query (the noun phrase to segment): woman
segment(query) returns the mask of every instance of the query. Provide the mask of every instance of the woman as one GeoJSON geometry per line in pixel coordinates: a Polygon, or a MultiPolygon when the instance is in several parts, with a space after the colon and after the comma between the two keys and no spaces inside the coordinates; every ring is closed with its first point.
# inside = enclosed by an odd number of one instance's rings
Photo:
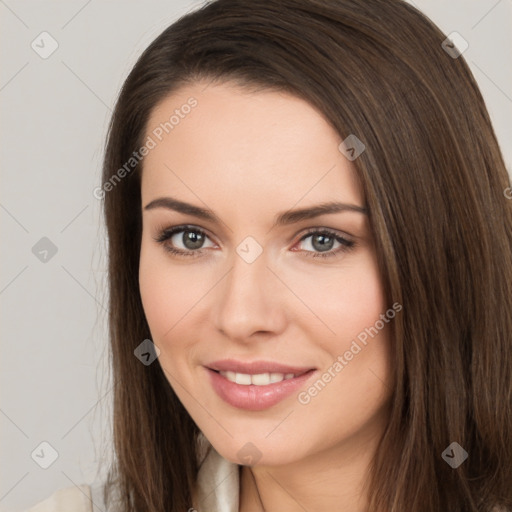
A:
{"type": "Polygon", "coordinates": [[[512,202],[507,198],[510,182],[482,97],[465,61],[438,28],[411,6],[398,0],[217,0],[171,24],[143,53],[124,84],[112,118],[99,197],[103,197],[109,244],[110,330],[115,385],[114,414],[115,463],[102,496],[92,496],[102,510],[201,511],[341,510],[400,512],[509,510],[512,504],[512,202]]]}

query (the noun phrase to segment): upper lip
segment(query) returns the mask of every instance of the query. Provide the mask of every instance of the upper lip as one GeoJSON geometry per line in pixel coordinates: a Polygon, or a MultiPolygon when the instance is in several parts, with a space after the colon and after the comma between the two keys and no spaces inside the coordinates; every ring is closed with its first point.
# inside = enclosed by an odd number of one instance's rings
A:
{"type": "Polygon", "coordinates": [[[206,365],[210,369],[218,371],[232,371],[237,373],[250,374],[276,373],[300,375],[314,369],[313,367],[295,366],[291,366],[279,363],[268,361],[257,361],[245,362],[232,359],[226,359],[224,360],[215,361],[206,365]]]}

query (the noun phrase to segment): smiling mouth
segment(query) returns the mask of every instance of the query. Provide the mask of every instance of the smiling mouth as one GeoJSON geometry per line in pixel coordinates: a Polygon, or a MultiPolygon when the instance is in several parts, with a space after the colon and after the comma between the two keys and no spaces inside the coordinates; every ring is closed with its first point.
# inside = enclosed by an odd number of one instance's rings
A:
{"type": "Polygon", "coordinates": [[[317,374],[316,369],[296,369],[295,373],[269,372],[262,372],[259,368],[257,373],[244,373],[227,370],[205,367],[212,388],[223,401],[235,408],[250,411],[262,411],[276,405],[300,390],[304,386],[317,374]]]}

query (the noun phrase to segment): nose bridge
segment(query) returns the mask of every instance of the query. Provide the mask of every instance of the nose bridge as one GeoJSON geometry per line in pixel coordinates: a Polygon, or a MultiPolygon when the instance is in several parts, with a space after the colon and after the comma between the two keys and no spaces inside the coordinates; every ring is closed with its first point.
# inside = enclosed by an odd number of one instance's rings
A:
{"type": "Polygon", "coordinates": [[[283,295],[279,292],[277,279],[267,266],[269,262],[266,253],[257,251],[255,246],[251,246],[249,241],[246,245],[243,241],[238,247],[231,260],[231,269],[220,287],[216,302],[216,327],[229,337],[244,340],[256,332],[279,332],[284,326],[284,309],[281,301],[283,295]]]}

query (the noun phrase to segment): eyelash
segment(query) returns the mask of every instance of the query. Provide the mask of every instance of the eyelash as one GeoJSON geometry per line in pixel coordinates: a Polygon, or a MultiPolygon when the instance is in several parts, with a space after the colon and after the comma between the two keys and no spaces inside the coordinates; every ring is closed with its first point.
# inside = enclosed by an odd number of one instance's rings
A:
{"type": "MultiPolygon", "coordinates": [[[[323,252],[304,251],[308,257],[319,258],[323,258],[336,257],[341,254],[354,249],[356,245],[355,242],[342,237],[332,230],[325,228],[320,229],[316,228],[312,228],[305,233],[298,242],[300,242],[315,234],[326,235],[334,239],[342,245],[335,250],[331,250],[323,252]]],[[[163,246],[164,250],[178,257],[197,257],[201,255],[204,249],[190,250],[185,250],[177,249],[164,243],[177,233],[188,231],[201,234],[209,238],[207,234],[201,229],[191,226],[184,225],[162,230],[158,236],[153,239],[163,246]]]]}

